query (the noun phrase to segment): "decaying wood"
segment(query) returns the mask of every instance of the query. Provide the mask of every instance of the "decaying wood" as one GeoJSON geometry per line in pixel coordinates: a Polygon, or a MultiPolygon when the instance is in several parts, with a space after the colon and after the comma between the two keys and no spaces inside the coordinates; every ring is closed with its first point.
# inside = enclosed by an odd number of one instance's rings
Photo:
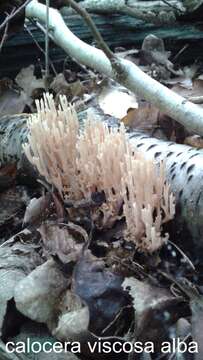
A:
{"type": "Polygon", "coordinates": [[[127,14],[138,19],[140,19],[151,22],[164,24],[171,23],[175,21],[180,17],[189,14],[187,13],[192,13],[199,8],[203,4],[203,0],[179,0],[161,1],[153,0],[149,1],[131,0],[126,1],[124,0],[85,0],[81,2],[80,1],[80,5],[86,8],[89,12],[98,13],[105,13],[109,14],[116,13],[127,14]]]}
{"type": "MultiPolygon", "coordinates": [[[[173,50],[173,53],[177,53],[181,49],[185,48],[182,54],[178,57],[178,61],[184,64],[193,63],[195,58],[203,61],[203,54],[199,45],[203,40],[203,21],[201,17],[188,22],[187,19],[175,22],[172,26],[155,25],[126,15],[95,15],[91,14],[92,18],[104,39],[111,48],[123,46],[128,47],[133,46],[139,48],[146,35],[151,33],[162,38],[165,42],[167,50],[173,50]]],[[[36,45],[36,41],[44,49],[44,33],[33,23],[27,21],[26,24],[29,32],[25,29],[6,41],[0,54],[0,77],[6,76],[15,77],[22,67],[26,67],[33,63],[39,68],[39,61],[43,66],[44,60],[44,55],[36,45]]],[[[82,19],[77,15],[63,15],[65,22],[73,33],[85,42],[90,43],[93,41],[92,34],[82,19]]],[[[66,56],[65,52],[51,42],[50,51],[50,57],[56,68],[62,65],[66,56]]]]}

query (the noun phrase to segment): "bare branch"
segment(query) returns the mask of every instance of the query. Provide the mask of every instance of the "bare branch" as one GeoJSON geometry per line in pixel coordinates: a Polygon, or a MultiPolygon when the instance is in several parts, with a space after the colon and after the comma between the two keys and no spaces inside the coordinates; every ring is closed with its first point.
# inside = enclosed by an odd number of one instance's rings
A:
{"type": "Polygon", "coordinates": [[[0,52],[1,52],[3,45],[6,40],[8,31],[9,22],[7,22],[5,27],[4,31],[0,44],[0,52]]]}
{"type": "Polygon", "coordinates": [[[30,1],[31,3],[31,0],[26,0],[25,3],[24,3],[18,8],[14,11],[12,11],[10,15],[8,15],[0,26],[0,30],[4,28],[8,22],[12,19],[23,9],[29,4],[30,1]]]}
{"type": "Polygon", "coordinates": [[[46,91],[48,91],[48,87],[49,69],[49,4],[50,4],[49,0],[46,0],[46,29],[45,46],[45,75],[46,79],[45,83],[46,87],[46,91]]]}
{"type": "MultiPolygon", "coordinates": [[[[42,48],[38,42],[34,37],[28,26],[25,23],[24,26],[25,29],[28,33],[34,42],[36,46],[45,57],[45,52],[43,48],[42,48]]],[[[53,63],[52,62],[50,58],[49,59],[49,63],[52,69],[54,74],[57,75],[57,72],[55,68],[53,63]]],[[[35,23],[34,20],[33,23],[35,23]]],[[[37,27],[37,24],[36,25],[37,27]]]]}
{"type": "Polygon", "coordinates": [[[98,46],[106,55],[109,59],[113,59],[115,56],[103,39],[101,35],[96,26],[92,20],[90,15],[88,13],[85,8],[83,8],[73,0],[64,0],[64,5],[66,2],[68,6],[69,5],[83,18],[90,29],[96,41],[98,46]]]}
{"type": "Polygon", "coordinates": [[[112,66],[112,68],[115,73],[116,77],[119,75],[120,79],[124,74],[124,70],[121,64],[119,57],[116,56],[110,49],[104,40],[101,35],[88,12],[73,0],[64,0],[64,3],[69,3],[72,8],[80,15],[84,18],[84,19],[91,31],[98,45],[98,46],[104,53],[110,61],[112,66]]]}
{"type": "MultiPolygon", "coordinates": [[[[203,109],[187,100],[161,84],[147,75],[137,66],[129,60],[119,59],[123,72],[123,74],[116,73],[112,67],[111,62],[104,52],[87,44],[74,35],[68,28],[59,12],[53,9],[50,9],[50,21],[51,33],[55,43],[62,47],[69,55],[81,63],[92,68],[97,71],[117,81],[126,87],[151,103],[165,113],[183,125],[191,132],[193,132],[202,136],[203,134],[203,109]]],[[[30,18],[36,17],[40,22],[45,23],[46,21],[46,6],[41,4],[36,0],[32,0],[30,4],[26,8],[26,16],[30,18]]]]}

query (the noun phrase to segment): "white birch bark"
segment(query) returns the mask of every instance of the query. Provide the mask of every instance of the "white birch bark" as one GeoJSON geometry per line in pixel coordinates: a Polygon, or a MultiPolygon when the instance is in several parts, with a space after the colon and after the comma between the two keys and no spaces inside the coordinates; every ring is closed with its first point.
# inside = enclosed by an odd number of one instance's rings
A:
{"type": "MultiPolygon", "coordinates": [[[[71,32],[66,25],[62,17],[58,11],[54,9],[50,9],[49,16],[49,23],[52,37],[56,44],[65,50],[67,54],[74,58],[80,63],[92,68],[95,70],[120,83],[130,90],[142,97],[157,107],[162,111],[186,127],[189,131],[203,136],[203,109],[175,93],[147,75],[137,66],[130,61],[122,59],[120,61],[124,70],[123,74],[119,76],[112,67],[110,61],[102,51],[89,45],[82,41],[71,32]]],[[[45,24],[46,20],[46,6],[37,2],[37,0],[33,0],[26,6],[26,16],[29,18],[35,18],[39,21],[45,24]]]]}

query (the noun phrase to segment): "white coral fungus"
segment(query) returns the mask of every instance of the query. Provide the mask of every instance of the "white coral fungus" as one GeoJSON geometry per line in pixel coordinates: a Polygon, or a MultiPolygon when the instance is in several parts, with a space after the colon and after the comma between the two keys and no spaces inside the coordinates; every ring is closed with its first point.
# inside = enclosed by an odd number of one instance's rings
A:
{"type": "Polygon", "coordinates": [[[28,143],[24,145],[24,150],[31,163],[36,166],[39,172],[46,180],[57,188],[62,197],[73,200],[89,200],[94,192],[104,192],[106,201],[97,209],[92,211],[92,217],[98,227],[97,219],[102,216],[102,227],[110,227],[118,219],[123,205],[123,214],[126,222],[125,239],[134,242],[138,249],[144,252],[152,252],[160,248],[167,239],[167,234],[161,235],[161,228],[163,223],[173,218],[175,210],[174,197],[165,179],[163,162],[156,166],[152,160],[147,159],[138,151],[132,149],[125,133],[124,124],[118,128],[110,128],[104,123],[89,118],[85,123],[83,130],[79,131],[79,122],[74,108],[68,104],[65,97],[61,97],[58,111],[50,94],[46,94],[43,100],[37,103],[37,114],[31,115],[28,125],[30,132],[28,139],[28,143]]]}

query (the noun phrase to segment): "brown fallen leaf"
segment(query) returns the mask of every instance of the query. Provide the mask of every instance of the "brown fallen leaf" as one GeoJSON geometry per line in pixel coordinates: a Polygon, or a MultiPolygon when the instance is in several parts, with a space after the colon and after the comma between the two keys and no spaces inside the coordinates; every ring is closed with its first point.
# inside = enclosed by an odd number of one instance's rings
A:
{"type": "Polygon", "coordinates": [[[194,135],[186,137],[185,141],[183,142],[186,144],[191,146],[196,147],[200,149],[202,149],[203,147],[203,138],[201,136],[197,135],[194,135]]]}
{"type": "Polygon", "coordinates": [[[158,126],[159,110],[147,103],[144,107],[142,106],[136,109],[129,109],[126,116],[124,116],[121,120],[124,124],[132,129],[136,129],[143,130],[149,132],[153,130],[158,126]]]}
{"type": "Polygon", "coordinates": [[[77,80],[71,83],[69,83],[67,82],[63,73],[59,73],[54,79],[50,85],[50,89],[52,89],[56,94],[56,99],[58,99],[59,95],[63,94],[64,96],[65,94],[69,101],[72,101],[74,97],[80,96],[84,94],[85,90],[85,89],[80,80],[77,80]]]}
{"type": "Polygon", "coordinates": [[[130,109],[125,117],[121,120],[125,125],[131,129],[135,129],[143,131],[146,133],[152,134],[157,138],[167,140],[175,141],[181,143],[184,141],[186,134],[184,127],[174,120],[165,114],[160,112],[157,108],[148,103],[144,103],[137,109],[130,109]]]}

